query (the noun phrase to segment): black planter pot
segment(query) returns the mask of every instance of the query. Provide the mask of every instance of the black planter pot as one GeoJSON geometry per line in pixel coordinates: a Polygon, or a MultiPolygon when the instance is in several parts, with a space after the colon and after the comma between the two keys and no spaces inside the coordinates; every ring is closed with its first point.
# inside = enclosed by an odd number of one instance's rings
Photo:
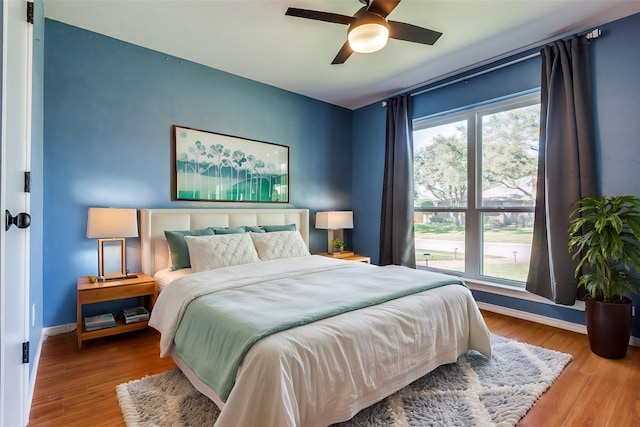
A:
{"type": "Polygon", "coordinates": [[[625,357],[630,337],[632,325],[632,301],[624,296],[624,303],[613,303],[600,301],[589,298],[585,299],[585,317],[591,351],[599,356],[610,359],[620,359],[625,357]]]}

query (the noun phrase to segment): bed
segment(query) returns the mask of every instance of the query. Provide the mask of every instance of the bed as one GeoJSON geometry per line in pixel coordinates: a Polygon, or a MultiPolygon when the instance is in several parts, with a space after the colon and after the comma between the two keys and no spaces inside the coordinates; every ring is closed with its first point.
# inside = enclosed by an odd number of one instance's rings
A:
{"type": "Polygon", "coordinates": [[[207,227],[227,228],[275,226],[273,234],[247,233],[248,237],[184,237],[191,245],[252,240],[259,256],[250,263],[231,263],[202,269],[202,263],[209,262],[196,251],[192,262],[198,267],[167,279],[152,313],[150,324],[161,332],[161,356],[170,355],[196,388],[215,402],[221,411],[215,426],[324,426],[349,419],[358,412],[409,384],[442,364],[455,362],[459,355],[471,349],[490,357],[489,332],[469,290],[455,278],[393,266],[381,267],[308,254],[309,214],[305,209],[150,209],[141,211],[141,243],[143,272],[151,275],[166,272],[172,261],[164,231],[203,229],[207,227]],[[276,251],[264,246],[273,243],[274,247],[305,246],[283,256],[266,256],[276,251]],[[243,340],[246,324],[261,324],[266,330],[251,333],[243,340]],[[241,316],[241,328],[223,330],[233,317],[241,316]],[[225,343],[217,346],[210,337],[227,336],[225,343]],[[242,341],[232,352],[228,347],[234,341],[242,341]],[[235,362],[227,363],[228,353],[233,353],[235,362]],[[299,321],[290,312],[311,320],[299,321]],[[293,226],[295,230],[279,231],[283,226],[293,226]]]}

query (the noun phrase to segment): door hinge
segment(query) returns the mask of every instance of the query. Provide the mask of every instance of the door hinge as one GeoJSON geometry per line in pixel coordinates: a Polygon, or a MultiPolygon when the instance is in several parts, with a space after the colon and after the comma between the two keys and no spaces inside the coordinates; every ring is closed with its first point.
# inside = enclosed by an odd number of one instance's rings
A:
{"type": "Polygon", "coordinates": [[[26,193],[30,193],[30,173],[31,172],[27,171],[25,172],[24,173],[24,192],[26,193]]]}
{"type": "Polygon", "coordinates": [[[29,342],[24,342],[22,345],[22,363],[24,364],[29,363],[29,342]]]}
{"type": "Polygon", "coordinates": [[[28,23],[33,24],[34,24],[34,3],[32,2],[27,2],[27,13],[26,18],[28,23]]]}

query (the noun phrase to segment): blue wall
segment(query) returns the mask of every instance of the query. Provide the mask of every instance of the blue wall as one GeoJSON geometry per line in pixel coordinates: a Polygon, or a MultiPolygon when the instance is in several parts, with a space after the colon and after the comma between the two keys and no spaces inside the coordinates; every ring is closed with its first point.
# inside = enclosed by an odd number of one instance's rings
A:
{"type": "Polygon", "coordinates": [[[608,195],[625,194],[640,195],[637,173],[640,169],[640,83],[638,73],[640,66],[640,13],[601,27],[604,35],[592,43],[592,66],[594,85],[594,122],[599,153],[600,185],[602,193],[608,195]]]}
{"type": "MultiPolygon", "coordinates": [[[[591,43],[596,139],[600,187],[604,194],[630,194],[640,196],[637,173],[640,168],[640,119],[640,83],[637,77],[640,63],[640,13],[633,16],[601,26],[604,35],[591,43]]],[[[354,191],[353,209],[359,225],[354,232],[354,244],[358,251],[372,256],[372,260],[377,261],[379,252],[379,231],[381,187],[384,162],[385,110],[379,102],[354,111],[353,132],[354,168],[353,184],[355,189],[364,189],[362,193],[354,191]]],[[[536,57],[441,89],[414,96],[414,119],[462,107],[534,88],[540,86],[540,58],[536,57]]],[[[583,316],[574,310],[560,306],[540,304],[481,292],[473,292],[477,300],[576,323],[583,323],[583,316]]],[[[640,336],[640,315],[634,318],[634,336],[640,336]]],[[[635,297],[636,312],[640,312],[640,297],[635,297]]]]}
{"type": "MultiPolygon", "coordinates": [[[[51,326],[75,322],[76,298],[76,277],[97,273],[97,242],[86,238],[87,209],[91,206],[150,208],[169,207],[216,207],[215,203],[171,202],[171,125],[175,124],[290,146],[290,202],[292,206],[310,209],[312,215],[319,210],[351,208],[351,175],[343,173],[351,168],[352,112],[348,110],[203,66],[50,20],[46,20],[44,132],[44,209],[46,213],[44,225],[44,326],[51,326]]],[[[140,268],[139,239],[127,239],[128,265],[132,271],[140,268]]],[[[326,248],[326,233],[310,228],[310,244],[312,252],[320,252],[326,248]]]]}
{"type": "Polygon", "coordinates": [[[384,172],[384,157],[386,122],[386,108],[382,107],[380,102],[354,111],[353,118],[353,188],[353,204],[354,225],[353,234],[354,250],[358,253],[371,257],[372,263],[377,264],[379,256],[380,213],[384,172]]]}

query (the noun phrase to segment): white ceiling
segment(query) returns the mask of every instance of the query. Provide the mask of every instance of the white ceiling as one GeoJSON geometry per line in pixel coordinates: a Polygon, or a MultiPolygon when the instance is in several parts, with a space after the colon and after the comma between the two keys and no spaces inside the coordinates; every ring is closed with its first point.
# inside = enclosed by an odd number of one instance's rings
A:
{"type": "Polygon", "coordinates": [[[445,33],[434,46],[391,40],[383,50],[372,54],[354,54],[342,65],[330,65],[346,38],[347,26],[285,16],[288,6],[351,15],[363,5],[356,0],[44,0],[45,17],[271,85],[353,110],[388,96],[470,67],[545,43],[555,38],[590,29],[605,23],[640,12],[640,1],[624,0],[502,0],[403,0],[389,16],[391,20],[406,22],[445,33]]]}

